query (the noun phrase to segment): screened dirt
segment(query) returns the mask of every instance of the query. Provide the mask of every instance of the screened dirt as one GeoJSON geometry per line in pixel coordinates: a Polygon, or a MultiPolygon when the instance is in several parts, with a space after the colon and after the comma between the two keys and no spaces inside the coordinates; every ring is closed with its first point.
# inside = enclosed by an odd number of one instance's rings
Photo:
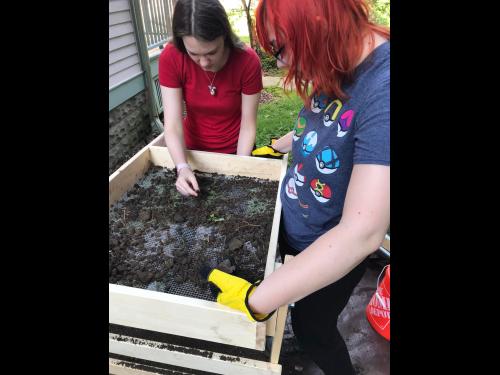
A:
{"type": "Polygon", "coordinates": [[[195,172],[200,189],[199,197],[182,197],[175,188],[176,175],[173,171],[159,167],[152,167],[123,197],[110,208],[109,223],[109,283],[135,287],[210,300],[215,300],[206,280],[206,271],[215,267],[253,282],[263,279],[278,187],[278,182],[253,178],[195,172]]]}

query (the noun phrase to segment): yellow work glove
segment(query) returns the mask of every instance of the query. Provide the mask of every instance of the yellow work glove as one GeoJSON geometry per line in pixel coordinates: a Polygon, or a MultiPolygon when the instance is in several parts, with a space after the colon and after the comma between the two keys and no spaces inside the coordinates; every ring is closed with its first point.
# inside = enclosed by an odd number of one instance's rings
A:
{"type": "Polygon", "coordinates": [[[214,268],[208,275],[208,281],[214,284],[220,291],[217,296],[217,302],[229,307],[239,310],[245,313],[250,320],[260,322],[267,320],[274,313],[266,314],[260,314],[252,312],[249,307],[248,302],[249,296],[255,291],[255,287],[259,284],[254,285],[243,279],[214,268]]]}
{"type": "Polygon", "coordinates": [[[274,149],[272,146],[277,140],[276,138],[272,138],[269,145],[264,146],[256,149],[252,151],[252,156],[262,157],[275,158],[281,158],[284,154],[274,149]]]}

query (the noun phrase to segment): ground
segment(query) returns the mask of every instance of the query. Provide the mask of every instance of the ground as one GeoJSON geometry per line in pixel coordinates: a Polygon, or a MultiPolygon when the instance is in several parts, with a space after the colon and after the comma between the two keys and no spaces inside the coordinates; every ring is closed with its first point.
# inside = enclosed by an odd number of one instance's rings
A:
{"type": "MultiPolygon", "coordinates": [[[[354,366],[358,375],[388,375],[390,371],[390,343],[373,330],[366,318],[365,310],[376,289],[377,278],[383,266],[374,256],[363,278],[353,292],[347,306],[340,315],[338,327],[346,342],[354,366]]],[[[299,374],[304,375],[320,375],[324,373],[301,351],[293,333],[289,315],[288,317],[280,362],[283,366],[283,375],[299,374]]]]}

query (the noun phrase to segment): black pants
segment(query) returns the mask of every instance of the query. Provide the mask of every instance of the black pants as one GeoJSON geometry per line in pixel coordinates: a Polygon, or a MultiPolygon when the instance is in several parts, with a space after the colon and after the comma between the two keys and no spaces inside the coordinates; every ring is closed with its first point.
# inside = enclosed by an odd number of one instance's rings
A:
{"type": "MultiPolygon", "coordinates": [[[[291,308],[291,315],[293,331],[303,349],[323,371],[327,375],[348,375],[355,374],[346,345],[337,328],[338,316],[347,304],[353,290],[365,273],[367,259],[356,267],[352,271],[336,282],[317,291],[295,303],[295,307],[291,308]]],[[[279,244],[280,255],[284,261],[285,254],[298,255],[297,251],[291,247],[283,236],[283,229],[280,227],[279,244]]]]}

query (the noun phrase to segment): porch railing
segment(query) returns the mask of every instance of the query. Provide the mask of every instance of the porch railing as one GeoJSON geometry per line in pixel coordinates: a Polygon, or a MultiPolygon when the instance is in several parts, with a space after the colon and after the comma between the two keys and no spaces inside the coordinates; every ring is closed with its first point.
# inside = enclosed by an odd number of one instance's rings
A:
{"type": "Polygon", "coordinates": [[[145,35],[146,42],[148,50],[161,46],[172,36],[171,26],[171,22],[175,0],[140,0],[139,2],[141,10],[141,14],[145,35]]]}

